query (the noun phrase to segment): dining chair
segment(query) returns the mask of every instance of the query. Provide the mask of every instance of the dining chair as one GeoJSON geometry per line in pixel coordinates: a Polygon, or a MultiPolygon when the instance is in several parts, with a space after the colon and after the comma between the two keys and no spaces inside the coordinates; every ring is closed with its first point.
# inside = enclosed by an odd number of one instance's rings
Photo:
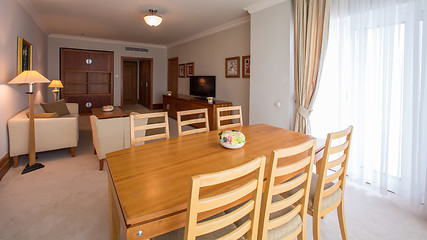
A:
{"type": "Polygon", "coordinates": [[[209,128],[208,111],[205,107],[204,109],[199,109],[183,111],[178,111],[177,114],[178,136],[183,136],[191,134],[206,132],[209,132],[209,128]],[[197,128],[189,130],[184,130],[183,127],[189,125],[196,126],[198,126],[193,124],[203,125],[204,127],[197,128]],[[204,116],[202,117],[199,116],[204,116]],[[187,118],[192,118],[190,119],[187,118]]]}
{"type": "Polygon", "coordinates": [[[320,220],[326,215],[336,209],[338,217],[342,239],[348,239],[345,225],[344,204],[344,193],[348,160],[349,154],[349,149],[353,130],[353,126],[349,126],[348,128],[342,131],[331,133],[327,135],[323,157],[316,164],[316,170],[318,174],[313,174],[313,178],[310,190],[310,196],[308,208],[308,212],[313,218],[313,235],[314,239],[321,239],[320,228],[320,220]],[[329,174],[328,175],[328,171],[333,173],[329,174]]]}
{"type": "Polygon", "coordinates": [[[312,174],[312,170],[314,159],[316,140],[312,139],[304,143],[295,146],[274,150],[271,158],[271,162],[269,166],[265,193],[263,199],[258,235],[258,239],[294,239],[296,236],[299,239],[306,239],[306,219],[309,194],[309,190],[312,174]],[[292,158],[297,158],[290,164],[282,165],[280,162],[292,158]],[[295,193],[285,196],[282,194],[296,188],[298,189],[295,193]],[[283,181],[289,178],[289,174],[297,174],[296,176],[287,181],[283,181]]]}
{"type": "Polygon", "coordinates": [[[130,115],[130,131],[131,147],[135,147],[136,143],[141,143],[152,140],[161,139],[166,138],[164,139],[169,139],[169,131],[168,116],[167,112],[153,112],[155,113],[133,114],[130,115]],[[138,125],[138,120],[142,119],[147,119],[146,124],[138,125]],[[145,134],[146,130],[151,130],[153,133],[150,135],[145,134]],[[143,130],[144,134],[138,134],[138,132],[142,132],[143,130]],[[155,123],[149,123],[150,120],[155,123]]]}
{"type": "Polygon", "coordinates": [[[243,126],[243,124],[241,106],[229,106],[231,107],[226,107],[218,108],[216,113],[217,117],[217,122],[216,122],[218,131],[219,130],[226,129],[243,126]],[[239,122],[233,122],[233,120],[239,120],[239,122]],[[233,114],[233,110],[235,112],[239,112],[233,114]]]}
{"type": "Polygon", "coordinates": [[[193,240],[197,238],[198,240],[211,239],[242,239],[257,240],[259,217],[262,197],[262,193],[266,156],[261,156],[247,163],[234,168],[218,172],[198,175],[191,177],[190,189],[188,202],[186,223],[185,227],[154,238],[154,240],[178,239],[193,240]],[[246,197],[251,198],[229,213],[222,212],[206,219],[199,221],[205,212],[217,212],[240,200],[246,197]],[[241,219],[246,216],[248,216],[240,226],[236,227],[233,223],[241,219]],[[219,194],[218,189],[227,189],[226,193],[222,190],[219,194]]]}

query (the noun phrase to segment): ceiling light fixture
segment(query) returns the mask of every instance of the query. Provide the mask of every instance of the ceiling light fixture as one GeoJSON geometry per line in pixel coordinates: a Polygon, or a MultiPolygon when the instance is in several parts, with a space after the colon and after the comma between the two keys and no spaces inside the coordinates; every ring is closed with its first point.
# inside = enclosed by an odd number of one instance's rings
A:
{"type": "Polygon", "coordinates": [[[162,21],[162,17],[156,15],[157,11],[156,9],[149,9],[150,14],[145,16],[144,19],[147,24],[154,27],[159,25],[162,21]]]}

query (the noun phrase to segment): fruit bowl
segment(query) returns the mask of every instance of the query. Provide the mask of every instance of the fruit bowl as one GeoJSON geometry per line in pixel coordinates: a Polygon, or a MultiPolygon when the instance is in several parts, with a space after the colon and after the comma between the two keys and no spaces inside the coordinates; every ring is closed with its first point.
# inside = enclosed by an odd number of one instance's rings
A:
{"type": "Polygon", "coordinates": [[[113,111],[114,110],[114,106],[110,105],[105,105],[107,106],[103,106],[102,109],[105,113],[106,112],[113,111]]]}
{"type": "Polygon", "coordinates": [[[246,142],[245,135],[239,131],[235,130],[227,130],[229,131],[220,132],[219,135],[221,145],[226,148],[231,149],[236,149],[240,148],[244,146],[246,142]]]}

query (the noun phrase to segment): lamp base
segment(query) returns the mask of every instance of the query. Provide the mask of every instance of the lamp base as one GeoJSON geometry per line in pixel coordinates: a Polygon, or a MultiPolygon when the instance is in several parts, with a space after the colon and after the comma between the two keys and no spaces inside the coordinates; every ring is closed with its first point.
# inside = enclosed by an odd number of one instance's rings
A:
{"type": "Polygon", "coordinates": [[[34,164],[30,166],[29,167],[28,163],[24,169],[21,174],[25,174],[38,169],[45,167],[43,164],[39,163],[36,163],[34,164]]]}

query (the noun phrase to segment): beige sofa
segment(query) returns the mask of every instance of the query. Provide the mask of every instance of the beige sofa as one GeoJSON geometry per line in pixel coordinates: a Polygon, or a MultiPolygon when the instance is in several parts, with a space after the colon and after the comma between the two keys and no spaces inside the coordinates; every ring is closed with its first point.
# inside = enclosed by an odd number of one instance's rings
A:
{"type": "MultiPolygon", "coordinates": [[[[112,152],[124,149],[130,147],[130,121],[129,117],[114,118],[102,119],[98,119],[96,116],[92,115],[90,119],[94,149],[98,157],[99,161],[99,170],[103,170],[104,165],[104,161],[106,158],[106,154],[112,152]]],[[[142,125],[147,124],[147,119],[142,119],[135,124],[142,125]]],[[[145,131],[139,131],[137,137],[143,136],[145,135],[145,131]]]]}
{"type": "MultiPolygon", "coordinates": [[[[69,115],[56,118],[35,118],[35,142],[36,152],[40,152],[65,148],[71,148],[71,154],[74,158],[75,147],[78,145],[79,133],[78,122],[79,116],[77,103],[66,103],[67,107],[70,113],[69,115]]],[[[8,120],[9,144],[10,157],[13,157],[14,163],[14,167],[18,167],[18,155],[28,154],[29,142],[29,119],[26,114],[30,110],[27,108],[10,119],[8,120]]],[[[44,109],[38,104],[34,104],[34,113],[45,113],[44,109]]]]}

